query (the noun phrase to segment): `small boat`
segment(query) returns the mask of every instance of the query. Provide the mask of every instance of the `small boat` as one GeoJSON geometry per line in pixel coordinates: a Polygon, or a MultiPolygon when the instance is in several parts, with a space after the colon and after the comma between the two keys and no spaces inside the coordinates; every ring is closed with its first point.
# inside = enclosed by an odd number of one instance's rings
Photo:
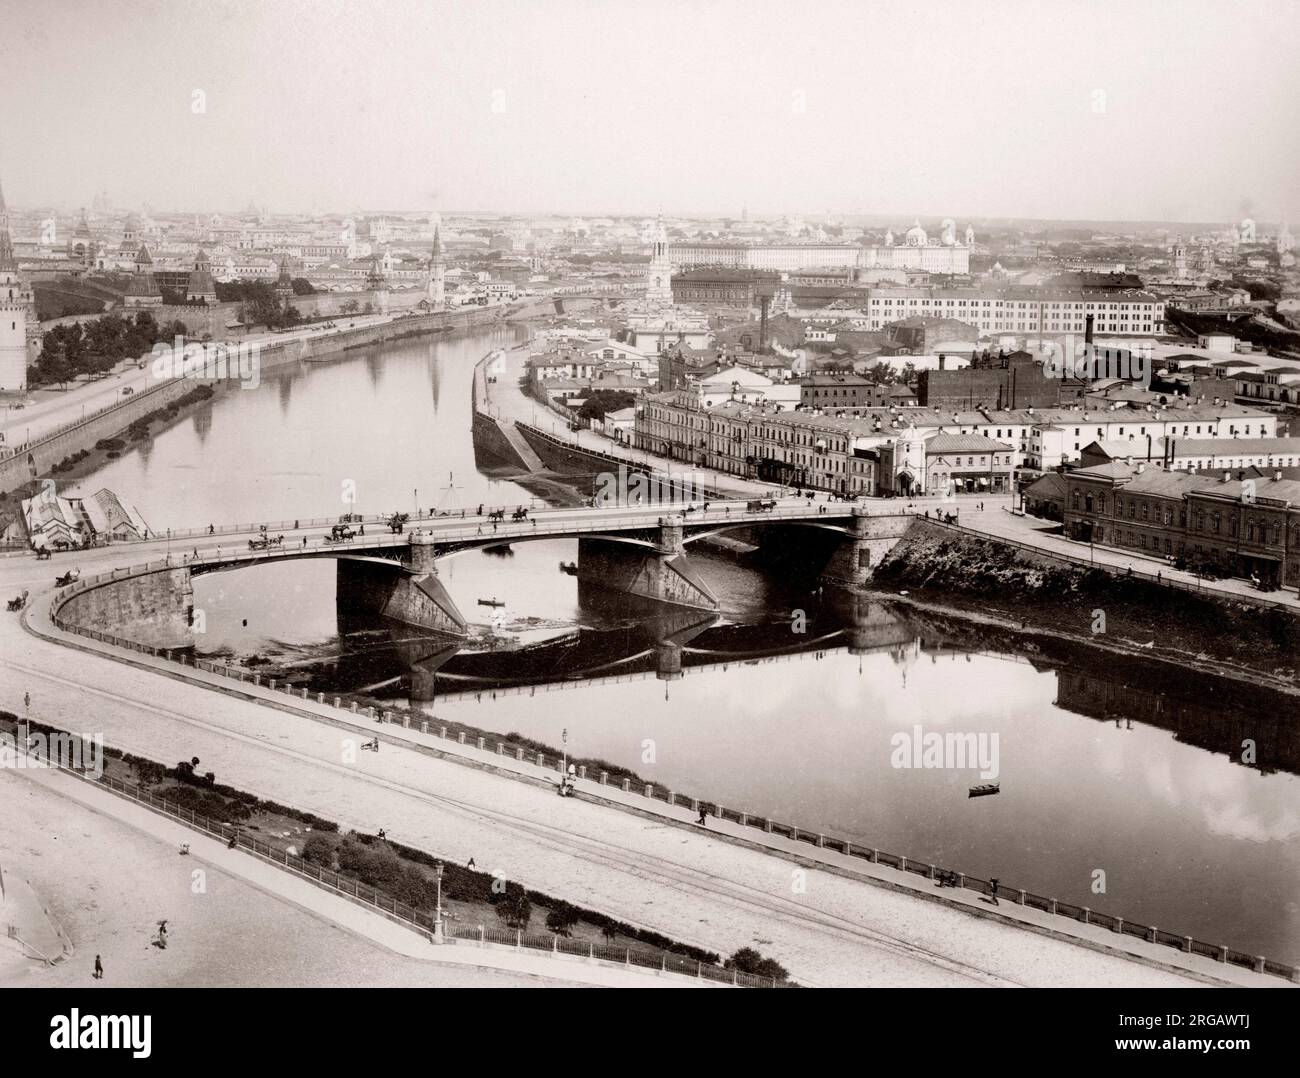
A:
{"type": "Polygon", "coordinates": [[[479,605],[491,607],[503,607],[507,604],[503,601],[496,600],[495,598],[487,599],[479,598],[477,601],[479,605]]]}
{"type": "Polygon", "coordinates": [[[972,798],[976,797],[992,795],[1000,792],[1000,783],[994,782],[992,783],[980,784],[969,787],[968,797],[972,798]]]}

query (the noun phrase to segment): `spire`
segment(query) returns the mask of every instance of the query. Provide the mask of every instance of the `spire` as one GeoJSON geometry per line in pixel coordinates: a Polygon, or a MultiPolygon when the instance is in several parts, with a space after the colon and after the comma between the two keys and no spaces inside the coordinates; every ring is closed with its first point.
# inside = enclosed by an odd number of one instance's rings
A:
{"type": "Polygon", "coordinates": [[[431,252],[431,261],[436,261],[442,259],[442,247],[440,237],[440,226],[435,226],[435,232],[431,252]]]}
{"type": "Polygon", "coordinates": [[[2,189],[0,189],[0,273],[17,273],[18,267],[10,233],[7,209],[4,199],[2,189]]]}

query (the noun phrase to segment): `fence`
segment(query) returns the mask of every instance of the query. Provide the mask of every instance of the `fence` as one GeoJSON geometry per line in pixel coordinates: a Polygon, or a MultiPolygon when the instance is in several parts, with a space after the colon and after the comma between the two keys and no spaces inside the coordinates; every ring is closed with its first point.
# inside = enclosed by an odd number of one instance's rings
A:
{"type": "MultiPolygon", "coordinates": [[[[386,892],[310,862],[297,855],[241,833],[239,829],[181,807],[140,788],[105,775],[94,778],[54,760],[52,765],[83,780],[93,783],[226,842],[235,841],[236,847],[417,931],[437,943],[437,916],[399,901],[386,892]]],[[[587,943],[556,935],[544,935],[494,927],[449,925],[444,922],[442,937],[448,942],[474,942],[567,955],[700,978],[741,987],[789,987],[785,983],[677,955],[587,943]]]]}
{"type": "MultiPolygon", "coordinates": [[[[1233,601],[1238,601],[1266,609],[1282,609],[1298,613],[1295,603],[1246,594],[1201,584],[1192,584],[1172,579],[1164,570],[1155,574],[1122,566],[1086,561],[1081,556],[1051,550],[985,532],[956,523],[948,523],[933,517],[926,522],[941,528],[999,545],[1005,546],[1075,567],[1083,566],[1105,572],[1111,576],[1139,580],[1195,595],[1219,597],[1233,601]]],[[[1127,556],[1131,553],[1107,546],[1127,556]]]]}

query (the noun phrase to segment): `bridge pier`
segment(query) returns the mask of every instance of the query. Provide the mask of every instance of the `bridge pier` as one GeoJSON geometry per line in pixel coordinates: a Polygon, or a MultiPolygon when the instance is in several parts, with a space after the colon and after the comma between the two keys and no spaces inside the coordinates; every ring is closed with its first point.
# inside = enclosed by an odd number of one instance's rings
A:
{"type": "Polygon", "coordinates": [[[653,601],[715,612],[719,606],[718,601],[688,559],[684,551],[683,519],[679,516],[659,517],[657,539],[653,547],[607,539],[583,537],[579,539],[578,573],[580,581],[624,592],[653,601]]]}
{"type": "Polygon", "coordinates": [[[349,612],[368,612],[456,637],[468,636],[468,623],[438,578],[434,565],[436,546],[432,537],[412,534],[408,552],[402,565],[371,558],[338,558],[336,603],[349,612]]]}
{"type": "Polygon", "coordinates": [[[852,509],[850,534],[832,554],[819,578],[827,583],[836,585],[861,586],[869,581],[875,568],[898,541],[914,517],[910,514],[886,515],[870,514],[866,508],[855,505],[852,509]]]}

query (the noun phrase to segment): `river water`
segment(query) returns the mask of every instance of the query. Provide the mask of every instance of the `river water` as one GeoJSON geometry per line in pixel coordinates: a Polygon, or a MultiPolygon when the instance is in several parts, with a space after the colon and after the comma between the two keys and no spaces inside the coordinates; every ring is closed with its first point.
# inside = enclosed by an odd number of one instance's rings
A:
{"type": "MultiPolygon", "coordinates": [[[[675,790],[829,834],[1280,960],[1300,963],[1300,734],[1294,701],[1122,660],[1024,653],[1023,647],[887,605],[818,595],[798,579],[777,580],[722,555],[693,551],[692,558],[722,602],[722,616],[655,615],[580,583],[561,566],[578,560],[576,540],[517,542],[508,556],[472,551],[446,560],[439,574],[475,631],[460,650],[416,630],[336,610],[332,561],[285,562],[195,578],[195,602],[208,617],[199,653],[241,661],[256,656],[301,684],[407,703],[413,667],[435,671],[435,691],[411,706],[446,719],[559,746],[565,733],[570,754],[608,761],[675,790]],[[975,734],[997,751],[999,795],[971,799],[978,769],[899,767],[899,737],[909,741],[919,732],[975,734]],[[1246,737],[1259,745],[1256,763],[1238,762],[1246,737]],[[667,678],[675,655],[686,676],[667,678]]],[[[106,485],[136,503],[153,528],[435,507],[444,510],[528,501],[528,490],[478,470],[471,437],[471,366],[490,349],[514,342],[520,330],[502,328],[451,337],[413,339],[266,375],[259,389],[227,392],[79,484],[87,492],[106,485]],[[347,480],[356,491],[355,504],[342,501],[347,480]]]]}

